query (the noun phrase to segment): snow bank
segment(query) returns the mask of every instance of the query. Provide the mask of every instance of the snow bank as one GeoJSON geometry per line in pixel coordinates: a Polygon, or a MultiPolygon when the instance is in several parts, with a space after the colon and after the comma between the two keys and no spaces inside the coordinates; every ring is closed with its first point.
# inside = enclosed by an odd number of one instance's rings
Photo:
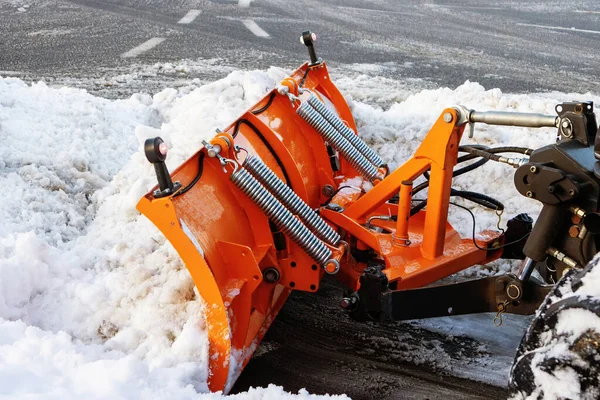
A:
{"type": "MultiPolygon", "coordinates": [[[[283,70],[273,68],[265,72],[232,72],[228,77],[187,93],[169,89],[152,96],[136,94],[127,100],[109,101],[76,89],[54,89],[40,83],[29,86],[16,79],[0,79],[0,184],[5,193],[0,202],[0,394],[21,398],[219,398],[215,395],[197,396],[207,390],[207,346],[202,309],[191,278],[172,247],[156,229],[134,209],[138,200],[154,183],[154,172],[141,151],[141,144],[148,137],[161,135],[171,147],[167,164],[173,169],[199,147],[202,139],[212,136],[216,128],[223,128],[255,102],[286,75],[283,70]]],[[[573,97],[558,94],[525,96],[506,95],[497,90],[486,91],[476,83],[468,83],[454,90],[442,89],[419,92],[387,110],[351,100],[361,135],[394,167],[410,156],[443,108],[459,102],[472,108],[551,113],[554,103],[573,97]]],[[[520,197],[512,187],[511,167],[489,164],[469,176],[457,179],[456,186],[484,191],[506,202],[506,215],[537,210],[535,203],[520,197]]],[[[512,128],[480,128],[475,132],[478,144],[512,144],[536,147],[553,141],[553,131],[512,128]]],[[[252,390],[232,398],[313,398],[307,394],[287,395],[278,387],[252,390]]],[[[480,229],[496,226],[496,217],[475,208],[480,229]]],[[[452,210],[452,221],[458,221],[461,233],[470,234],[470,220],[460,211],[452,210]]]]}
{"type": "MultiPolygon", "coordinates": [[[[168,164],[173,168],[199,147],[201,140],[230,121],[264,95],[285,74],[275,69],[267,73],[233,73],[227,79],[205,86],[183,97],[174,90],[166,90],[153,97],[137,95],[126,101],[110,101],[92,96],[81,90],[50,88],[41,83],[28,86],[16,79],[0,79],[0,135],[4,144],[0,149],[0,184],[6,191],[0,202],[0,394],[29,398],[198,398],[197,393],[207,392],[207,344],[202,311],[191,278],[175,252],[153,225],[136,212],[135,203],[154,183],[152,168],[139,150],[144,139],[159,134],[173,145],[168,164]]],[[[255,390],[233,398],[311,398],[305,393],[284,396],[279,387],[255,390]]]]}

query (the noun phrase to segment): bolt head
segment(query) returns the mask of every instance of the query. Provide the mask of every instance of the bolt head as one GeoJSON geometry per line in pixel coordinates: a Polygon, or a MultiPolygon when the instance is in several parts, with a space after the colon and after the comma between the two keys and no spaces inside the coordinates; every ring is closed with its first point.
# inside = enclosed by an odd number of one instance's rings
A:
{"type": "Polygon", "coordinates": [[[536,173],[537,172],[537,168],[536,166],[532,166],[531,165],[530,170],[532,173],[536,173]]]}
{"type": "Polygon", "coordinates": [[[351,300],[348,298],[343,298],[340,303],[340,304],[343,309],[347,309],[351,304],[351,300]]]}
{"type": "Polygon", "coordinates": [[[324,268],[325,272],[332,275],[337,274],[340,268],[340,263],[335,260],[329,260],[324,266],[324,268]]]}
{"type": "Polygon", "coordinates": [[[331,185],[327,184],[328,185],[324,185],[322,189],[322,192],[325,197],[329,198],[333,196],[335,192],[335,188],[331,185]]]}
{"type": "Polygon", "coordinates": [[[568,191],[568,193],[570,196],[574,196],[575,195],[575,191],[572,189],[568,191]]]}
{"type": "Polygon", "coordinates": [[[443,117],[444,121],[448,123],[452,122],[453,118],[452,114],[448,112],[443,115],[443,117]]]}
{"type": "Polygon", "coordinates": [[[567,120],[563,120],[562,123],[562,127],[565,128],[569,127],[569,121],[567,120]]]}
{"type": "Polygon", "coordinates": [[[527,191],[526,194],[527,197],[532,198],[533,196],[533,192],[531,191],[527,191]]]}

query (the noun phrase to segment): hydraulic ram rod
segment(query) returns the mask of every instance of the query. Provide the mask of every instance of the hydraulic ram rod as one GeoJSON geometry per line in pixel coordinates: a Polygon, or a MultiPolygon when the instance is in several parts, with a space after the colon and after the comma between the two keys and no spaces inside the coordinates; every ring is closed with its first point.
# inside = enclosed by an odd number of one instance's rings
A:
{"type": "Polygon", "coordinates": [[[483,123],[491,125],[522,126],[520,127],[558,127],[559,120],[558,116],[547,115],[534,113],[520,113],[491,111],[483,112],[474,110],[469,113],[469,122],[474,123],[483,123]]]}

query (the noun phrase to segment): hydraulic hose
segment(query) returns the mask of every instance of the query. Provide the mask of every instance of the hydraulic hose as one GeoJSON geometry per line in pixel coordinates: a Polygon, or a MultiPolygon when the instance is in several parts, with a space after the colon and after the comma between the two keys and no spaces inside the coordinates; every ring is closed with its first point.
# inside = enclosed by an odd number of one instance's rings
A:
{"type": "MultiPolygon", "coordinates": [[[[480,193],[469,191],[463,191],[452,188],[450,195],[453,196],[460,197],[478,204],[482,206],[492,210],[499,211],[504,210],[505,206],[499,201],[489,196],[480,193]]],[[[427,204],[427,200],[426,199],[411,208],[411,216],[422,210],[427,204]]]]}
{"type": "MultiPolygon", "coordinates": [[[[473,170],[483,165],[489,160],[498,161],[500,157],[495,154],[498,153],[517,153],[526,155],[530,155],[533,151],[532,149],[524,147],[510,146],[505,146],[493,148],[489,148],[481,145],[471,145],[467,146],[459,146],[459,152],[465,152],[470,153],[457,158],[457,164],[477,158],[481,158],[482,159],[469,165],[458,169],[454,171],[452,176],[456,177],[473,170]]],[[[416,186],[413,190],[413,195],[428,187],[429,172],[425,171],[424,175],[427,181],[416,186]]]]}
{"type": "Polygon", "coordinates": [[[512,146],[501,147],[495,148],[486,148],[482,149],[481,146],[470,146],[467,145],[459,147],[459,151],[465,152],[471,155],[476,157],[480,157],[495,161],[500,161],[500,156],[496,155],[496,153],[518,153],[522,154],[527,155],[531,154],[533,150],[528,148],[512,146]]]}

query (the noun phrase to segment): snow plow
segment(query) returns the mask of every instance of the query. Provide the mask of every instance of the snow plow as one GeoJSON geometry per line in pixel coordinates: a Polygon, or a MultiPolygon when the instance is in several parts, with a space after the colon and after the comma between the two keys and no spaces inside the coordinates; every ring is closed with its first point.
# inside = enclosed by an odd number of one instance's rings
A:
{"type": "MultiPolygon", "coordinates": [[[[334,275],[348,290],[340,299],[341,307],[356,321],[391,321],[486,312],[496,313],[495,324],[500,325],[504,313],[533,314],[543,305],[535,320],[542,325],[548,309],[554,319],[561,307],[544,303],[544,299],[573,274],[583,274],[584,268],[600,250],[600,138],[591,102],[569,102],[556,105],[556,115],[475,111],[459,105],[444,110],[412,157],[394,171],[358,136],[351,110],[329,76],[326,63],[315,54],[313,33],[305,32],[301,40],[309,49],[310,59],[255,105],[208,142],[172,173],[166,167],[167,146],[159,137],[145,141],[145,155],[154,166],[158,184],[138,202],[138,210],[151,220],[174,246],[188,269],[204,304],[209,341],[209,389],[229,391],[293,289],[316,293],[325,274],[334,275]],[[447,222],[451,197],[461,197],[502,214],[503,203],[482,193],[453,189],[452,179],[491,161],[515,167],[514,185],[522,195],[540,202],[541,211],[535,223],[527,214],[515,215],[507,224],[507,229],[489,230],[464,238],[447,222]],[[477,124],[557,128],[557,143],[537,149],[459,144],[466,128],[477,124]],[[517,273],[443,285],[430,284],[474,265],[483,265],[500,258],[523,260],[517,273]]],[[[514,368],[522,376],[534,376],[532,354],[540,335],[527,333],[514,368]]],[[[577,360],[592,360],[599,350],[598,333],[585,331],[585,344],[572,349],[577,360]]],[[[595,300],[574,304],[572,298],[567,305],[600,315],[600,308],[595,300]]],[[[585,383],[592,390],[599,390],[598,376],[587,374],[585,383]]],[[[511,380],[514,393],[527,389],[516,378],[511,380]]]]}

